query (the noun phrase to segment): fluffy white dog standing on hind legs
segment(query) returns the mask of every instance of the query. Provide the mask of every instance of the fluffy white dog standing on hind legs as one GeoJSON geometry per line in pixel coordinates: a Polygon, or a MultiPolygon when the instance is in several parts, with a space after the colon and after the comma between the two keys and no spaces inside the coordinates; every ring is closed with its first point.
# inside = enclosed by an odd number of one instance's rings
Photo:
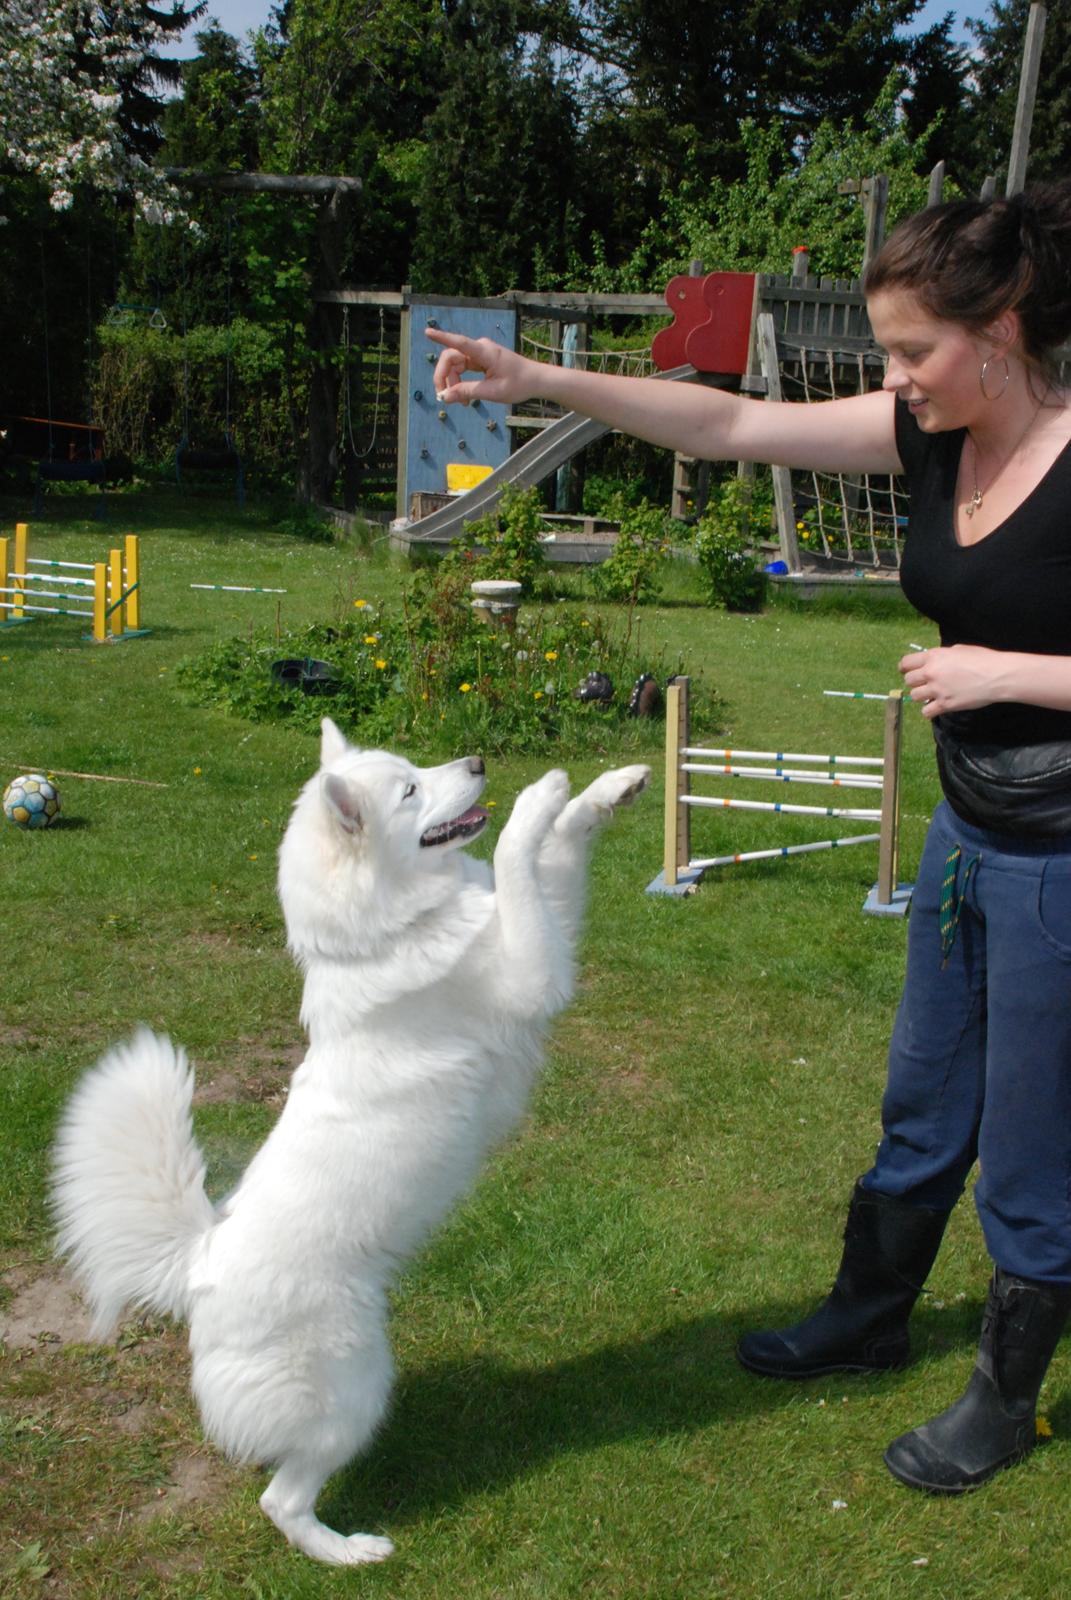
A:
{"type": "Polygon", "coordinates": [[[520,794],[495,849],[494,869],[457,849],[481,831],[488,814],[476,804],[485,782],[482,759],[463,759],[423,771],[388,753],[358,751],[328,719],[323,725],[321,769],[299,795],[280,851],[279,886],[290,948],[305,975],[301,1017],[310,1043],[278,1121],[232,1194],[217,1207],[208,1201],[190,1114],[193,1078],[182,1050],[145,1029],[109,1054],[83,1078],[66,1112],[57,1141],[54,1198],[59,1242],[94,1309],[96,1334],[110,1334],[124,1306],[149,1307],[189,1321],[193,1388],[208,1435],[231,1457],[275,1468],[260,1506],[292,1543],[313,1558],[344,1565],[380,1560],[393,1550],[386,1537],[335,1532],[317,1519],[314,1506],[325,1480],[367,1444],[386,1411],[394,1372],[386,1330],[388,1289],[398,1267],[473,1182],[485,1153],[519,1120],[541,1062],[545,1025],[570,999],[588,847],[596,828],[647,784],[650,770],[638,765],[603,774],[571,801],[564,772],[551,771],[520,794]]]}

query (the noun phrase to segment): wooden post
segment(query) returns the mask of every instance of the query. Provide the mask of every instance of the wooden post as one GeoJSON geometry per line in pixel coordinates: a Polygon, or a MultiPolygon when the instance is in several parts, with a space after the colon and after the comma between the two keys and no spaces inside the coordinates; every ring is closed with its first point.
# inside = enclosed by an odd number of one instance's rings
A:
{"type": "Polygon", "coordinates": [[[866,268],[879,250],[884,239],[885,221],[888,199],[888,177],[880,173],[862,181],[862,190],[866,219],[866,232],[861,276],[865,274],[866,268]]]}
{"type": "Polygon", "coordinates": [[[1017,102],[1005,194],[1010,197],[1024,188],[1034,107],[1039,74],[1046,19],[1046,5],[1039,0],[1032,0],[1028,17],[1021,68],[1017,102]]]}
{"type": "Polygon", "coordinates": [[[404,285],[402,291],[405,298],[400,318],[398,365],[399,380],[398,387],[398,466],[396,503],[395,514],[398,519],[408,519],[410,515],[407,490],[407,474],[404,465],[407,459],[410,403],[409,385],[405,378],[409,368],[413,312],[408,300],[409,285],[404,285]]]}
{"type": "MultiPolygon", "coordinates": [[[[676,519],[685,520],[689,517],[691,510],[688,501],[694,502],[696,497],[695,474],[697,465],[696,459],[677,453],[674,459],[674,468],[671,498],[671,515],[676,519]]],[[[689,277],[698,278],[703,276],[704,266],[702,260],[694,259],[689,264],[689,277]]]]}
{"type": "Polygon", "coordinates": [[[891,905],[897,885],[900,806],[900,770],[902,719],[904,690],[896,690],[890,694],[886,703],[884,738],[884,756],[877,893],[876,898],[879,905],[891,905]]]}
{"type": "Polygon", "coordinates": [[[942,202],[943,188],[946,166],[945,161],[941,160],[935,165],[930,174],[928,191],[927,208],[935,207],[942,202]]]}
{"type": "Polygon", "coordinates": [[[984,200],[992,199],[996,193],[996,176],[991,174],[984,179],[979,194],[979,199],[984,200]]]}
{"type": "MultiPolygon", "coordinates": [[[[771,470],[773,483],[781,555],[790,573],[797,573],[802,569],[796,532],[795,513],[790,470],[780,466],[773,466],[771,470]]],[[[774,321],[771,312],[761,312],[757,319],[757,337],[761,368],[766,381],[766,398],[770,401],[780,401],[782,397],[774,321]]]]}
{"type": "Polygon", "coordinates": [[[681,796],[689,792],[690,775],[681,771],[681,752],[689,744],[689,678],[679,677],[667,687],[665,759],[665,791],[663,876],[666,887],[677,886],[679,869],[687,868],[690,858],[690,824],[689,807],[681,802],[681,796]]]}

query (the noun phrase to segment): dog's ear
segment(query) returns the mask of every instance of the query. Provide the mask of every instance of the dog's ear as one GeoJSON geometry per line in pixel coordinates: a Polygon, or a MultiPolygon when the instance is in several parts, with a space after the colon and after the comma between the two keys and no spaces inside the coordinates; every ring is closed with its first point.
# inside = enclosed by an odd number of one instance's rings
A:
{"type": "Polygon", "coordinates": [[[321,723],[321,766],[326,767],[340,759],[351,747],[345,737],[332,719],[324,716],[321,723]]]}
{"type": "Polygon", "coordinates": [[[363,830],[364,824],[359,793],[355,785],[336,774],[326,772],[321,779],[321,790],[327,808],[347,833],[356,834],[363,830]]]}

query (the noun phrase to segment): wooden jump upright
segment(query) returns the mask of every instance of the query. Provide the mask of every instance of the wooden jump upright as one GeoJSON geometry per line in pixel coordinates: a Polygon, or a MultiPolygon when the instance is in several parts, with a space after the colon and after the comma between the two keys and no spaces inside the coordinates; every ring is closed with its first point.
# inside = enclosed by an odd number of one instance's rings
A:
{"type": "Polygon", "coordinates": [[[903,691],[870,698],[885,700],[883,755],[879,757],[820,755],[785,752],[713,749],[691,745],[688,678],[677,678],[667,688],[663,869],[648,887],[648,892],[682,895],[693,891],[707,871],[716,867],[875,842],[879,848],[878,879],[862,908],[872,915],[902,915],[907,910],[911,889],[897,882],[900,805],[900,767],[903,691]],[[705,858],[693,858],[691,851],[691,810],[695,807],[719,808],[876,822],[880,831],[705,858]],[[727,778],[867,790],[880,797],[880,806],[823,806],[693,794],[691,780],[697,774],[712,774],[727,778]]]}

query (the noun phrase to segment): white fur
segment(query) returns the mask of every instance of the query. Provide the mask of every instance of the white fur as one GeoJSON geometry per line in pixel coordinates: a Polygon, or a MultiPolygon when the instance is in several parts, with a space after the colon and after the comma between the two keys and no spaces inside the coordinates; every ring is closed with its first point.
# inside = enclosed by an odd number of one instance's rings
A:
{"type": "Polygon", "coordinates": [[[325,720],[321,769],[299,796],[280,851],[279,887],[291,950],[305,975],[302,1018],[310,1043],[278,1121],[231,1196],[216,1209],[205,1198],[202,1161],[189,1119],[193,1077],[180,1050],[144,1029],[88,1072],[67,1108],[56,1147],[54,1201],[60,1243],[93,1308],[98,1332],[110,1330],[127,1303],[172,1313],[189,1320],[193,1386],[207,1434],[230,1456],[276,1468],[260,1505],[291,1542],[310,1556],[339,1565],[381,1560],[393,1549],[385,1537],[334,1532],[315,1517],[315,1501],[327,1477],[367,1444],[386,1411],[394,1371],[386,1332],[387,1290],[399,1266],[473,1183],[486,1152],[518,1122],[541,1062],[544,1026],[570,999],[588,845],[596,826],[647,784],[650,771],[639,765],[604,774],[572,801],[564,772],[552,771],[520,794],[495,850],[494,870],[457,848],[462,839],[421,845],[428,830],[470,812],[483,787],[483,762],[462,760],[424,771],[388,753],[357,751],[325,720]]]}

